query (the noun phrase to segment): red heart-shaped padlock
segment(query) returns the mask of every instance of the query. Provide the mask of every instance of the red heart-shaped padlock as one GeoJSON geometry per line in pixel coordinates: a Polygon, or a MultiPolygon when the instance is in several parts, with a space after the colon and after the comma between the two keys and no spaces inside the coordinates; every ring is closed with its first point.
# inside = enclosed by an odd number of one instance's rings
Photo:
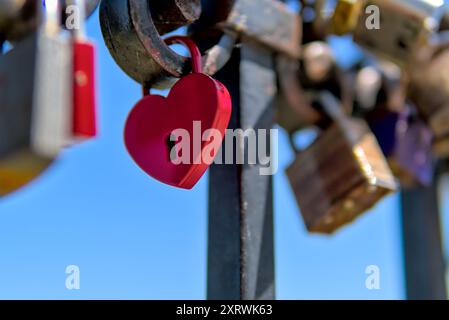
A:
{"type": "MultiPolygon", "coordinates": [[[[167,44],[180,43],[184,44],[189,48],[192,58],[193,73],[182,78],[173,86],[167,98],[157,95],[147,95],[137,103],[129,115],[126,123],[124,136],[127,149],[131,156],[141,169],[154,178],[169,185],[190,190],[206,171],[211,161],[203,158],[204,152],[210,152],[211,144],[221,146],[230,118],[232,107],[230,95],[225,86],[218,81],[202,73],[200,52],[194,43],[189,38],[176,36],[166,39],[167,44]],[[186,136],[178,141],[170,143],[172,135],[180,130],[188,134],[189,141],[184,141],[186,136]],[[173,158],[171,150],[175,150],[175,155],[190,160],[179,164],[173,158]]],[[[208,154],[213,158],[216,154],[208,154]]],[[[217,152],[217,148],[211,148],[217,152]]]]}

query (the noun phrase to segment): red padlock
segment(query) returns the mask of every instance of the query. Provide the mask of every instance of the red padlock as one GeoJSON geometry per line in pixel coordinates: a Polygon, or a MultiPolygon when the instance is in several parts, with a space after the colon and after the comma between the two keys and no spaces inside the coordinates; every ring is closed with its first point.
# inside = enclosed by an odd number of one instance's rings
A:
{"type": "Polygon", "coordinates": [[[134,106],[127,119],[124,134],[125,143],[128,151],[139,167],[149,175],[163,183],[180,188],[190,189],[198,182],[209,166],[211,161],[203,157],[206,153],[213,158],[216,154],[216,148],[211,148],[211,145],[220,147],[229,123],[232,107],[230,94],[223,84],[202,72],[201,55],[199,50],[193,41],[186,37],[175,36],[165,40],[167,44],[181,43],[187,46],[191,54],[193,73],[181,78],[172,88],[167,98],[157,95],[148,94],[134,106]],[[188,148],[184,148],[186,141],[173,141],[174,132],[181,131],[189,134],[188,148]],[[180,163],[174,161],[173,155],[188,158],[189,161],[180,163]]]}
{"type": "Polygon", "coordinates": [[[96,112],[96,99],[95,76],[95,48],[94,44],[86,39],[84,27],[85,15],[85,0],[73,0],[79,13],[78,17],[79,25],[75,28],[73,38],[73,104],[73,137],[80,139],[86,139],[95,137],[97,133],[96,112]]]}

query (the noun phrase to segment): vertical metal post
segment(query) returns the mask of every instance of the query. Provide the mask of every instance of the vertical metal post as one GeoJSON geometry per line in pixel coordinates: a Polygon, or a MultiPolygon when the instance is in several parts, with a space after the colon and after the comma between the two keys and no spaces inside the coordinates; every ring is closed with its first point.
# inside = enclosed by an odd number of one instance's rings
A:
{"type": "MultiPolygon", "coordinates": [[[[273,203],[272,177],[260,175],[259,170],[261,166],[246,164],[246,157],[244,165],[213,165],[210,170],[209,203],[208,270],[208,299],[275,299],[274,286],[273,203]]],[[[230,128],[253,129],[271,129],[274,122],[273,100],[276,93],[276,78],[271,51],[251,42],[243,42],[240,52],[236,51],[227,66],[215,76],[229,88],[233,101],[233,111],[230,128]]],[[[238,142],[234,151],[244,147],[245,143],[238,142]]]]}
{"type": "Polygon", "coordinates": [[[414,300],[427,300],[431,299],[440,300],[447,300],[446,277],[446,269],[445,258],[443,253],[439,207],[438,202],[438,179],[435,179],[434,185],[426,188],[422,187],[403,191],[401,195],[402,213],[403,245],[404,251],[405,267],[406,289],[407,299],[414,300]]]}

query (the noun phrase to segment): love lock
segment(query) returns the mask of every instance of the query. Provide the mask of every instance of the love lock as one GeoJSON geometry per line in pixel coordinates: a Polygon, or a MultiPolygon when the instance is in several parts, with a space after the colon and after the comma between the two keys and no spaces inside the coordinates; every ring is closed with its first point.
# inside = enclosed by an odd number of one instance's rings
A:
{"type": "Polygon", "coordinates": [[[154,88],[164,88],[168,86],[166,80],[171,77],[180,77],[189,72],[189,65],[184,57],[177,54],[166,45],[160,36],[168,32],[190,23],[199,18],[201,11],[200,0],[159,0],[155,1],[141,0],[103,0],[100,6],[100,21],[103,37],[110,52],[115,61],[127,75],[139,83],[154,88]]]}
{"type": "Polygon", "coordinates": [[[185,37],[172,37],[166,40],[167,44],[181,43],[188,47],[192,57],[193,73],[182,78],[173,86],[167,98],[158,95],[146,94],[144,98],[138,102],[131,112],[126,122],[124,138],[127,149],[131,156],[141,169],[154,178],[166,184],[186,189],[191,189],[206,171],[221,145],[231,114],[231,98],[228,91],[224,85],[202,72],[200,51],[193,41],[185,37]],[[175,132],[185,131],[193,139],[199,138],[203,141],[194,141],[190,143],[175,132]],[[181,147],[187,142],[187,148],[181,147]]]}

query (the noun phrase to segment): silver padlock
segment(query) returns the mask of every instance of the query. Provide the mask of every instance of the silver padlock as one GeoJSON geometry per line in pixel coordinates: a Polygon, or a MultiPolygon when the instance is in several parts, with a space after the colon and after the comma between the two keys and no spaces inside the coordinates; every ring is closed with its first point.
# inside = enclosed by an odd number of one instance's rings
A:
{"type": "Polygon", "coordinates": [[[41,23],[36,32],[16,44],[13,48],[0,58],[0,195],[4,195],[17,189],[34,179],[52,162],[66,142],[70,130],[71,76],[71,48],[68,35],[60,30],[59,20],[61,7],[58,0],[47,0],[47,5],[45,11],[41,16],[41,23]]]}
{"type": "Polygon", "coordinates": [[[47,157],[55,157],[66,144],[71,136],[72,102],[72,60],[73,54],[70,34],[60,28],[61,14],[61,0],[46,0],[45,21],[38,30],[37,53],[37,68],[34,80],[35,86],[33,97],[32,130],[31,141],[33,149],[38,153],[47,157]]]}

